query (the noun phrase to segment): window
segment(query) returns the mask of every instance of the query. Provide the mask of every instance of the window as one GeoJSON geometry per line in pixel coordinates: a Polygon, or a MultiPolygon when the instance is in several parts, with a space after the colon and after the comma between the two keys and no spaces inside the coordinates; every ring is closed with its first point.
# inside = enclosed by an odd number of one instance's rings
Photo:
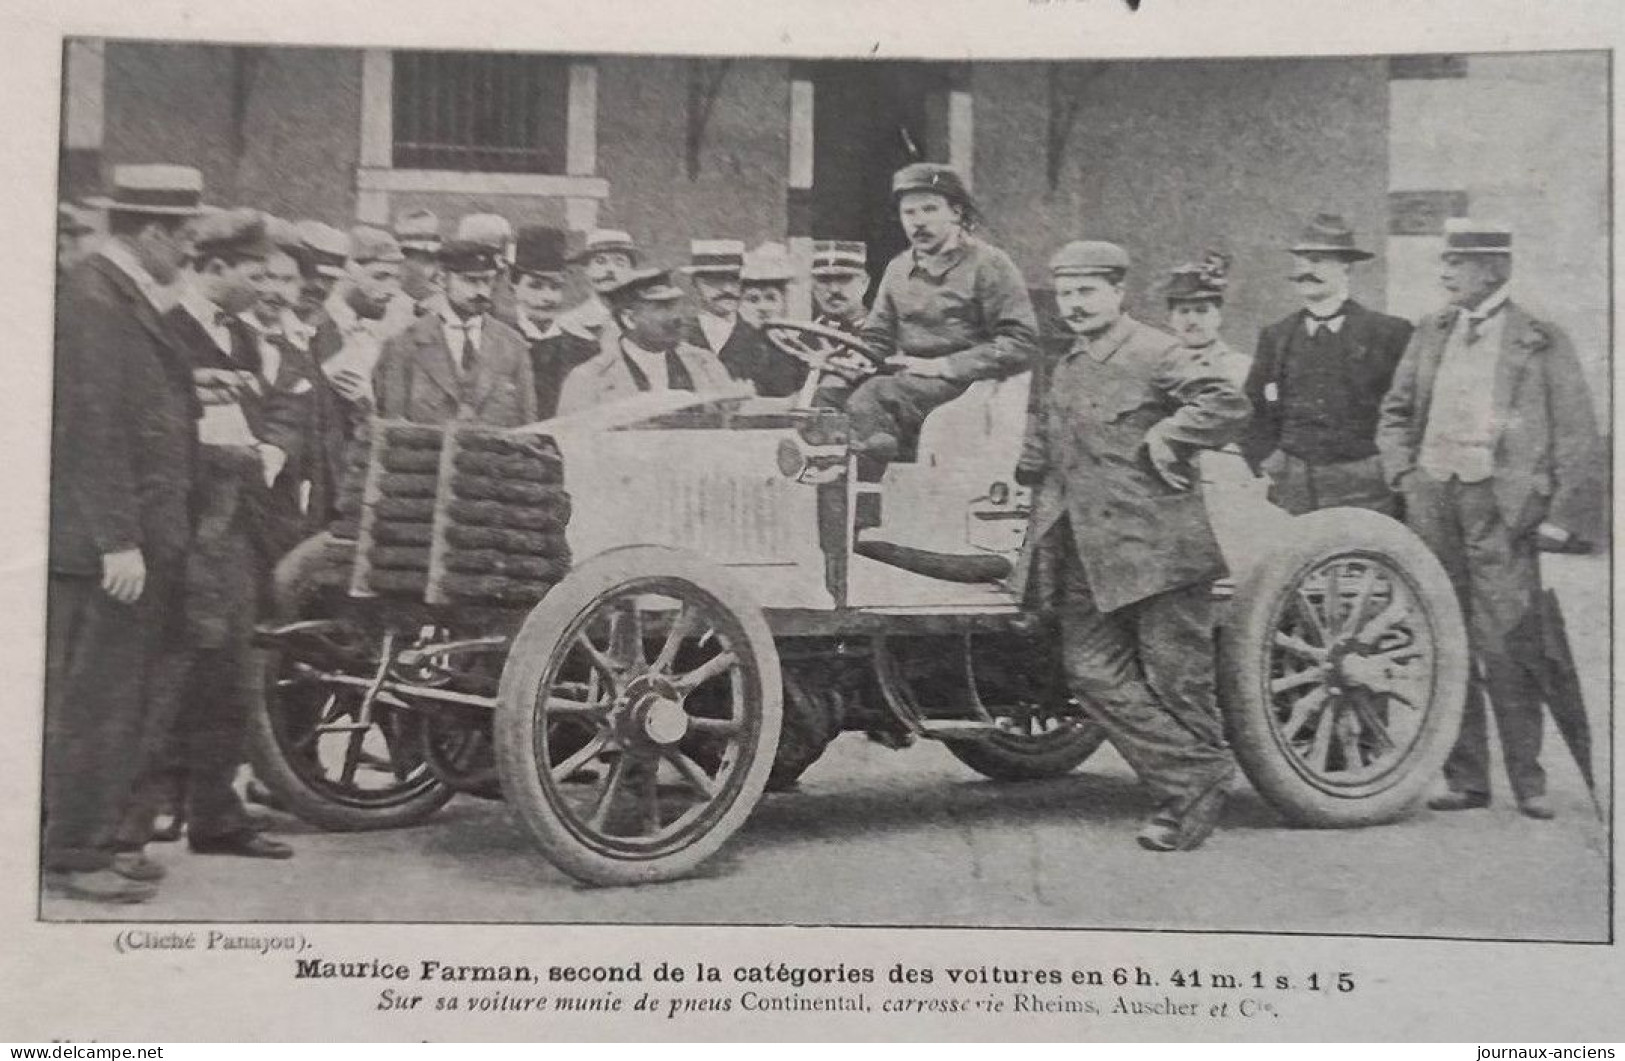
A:
{"type": "Polygon", "coordinates": [[[565,174],[570,63],[563,57],[511,54],[396,51],[393,60],[393,134],[392,163],[395,168],[506,173],[565,174]]]}

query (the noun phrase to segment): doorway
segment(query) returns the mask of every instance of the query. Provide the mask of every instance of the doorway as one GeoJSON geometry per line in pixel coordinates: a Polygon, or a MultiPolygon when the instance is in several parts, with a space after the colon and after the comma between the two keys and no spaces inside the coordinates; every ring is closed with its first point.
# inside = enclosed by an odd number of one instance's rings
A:
{"type": "Polygon", "coordinates": [[[952,63],[835,61],[813,63],[813,185],[811,195],[812,235],[817,238],[860,240],[867,244],[869,274],[876,283],[888,262],[908,244],[890,205],[891,174],[909,162],[948,160],[947,100],[952,78],[952,63]]]}

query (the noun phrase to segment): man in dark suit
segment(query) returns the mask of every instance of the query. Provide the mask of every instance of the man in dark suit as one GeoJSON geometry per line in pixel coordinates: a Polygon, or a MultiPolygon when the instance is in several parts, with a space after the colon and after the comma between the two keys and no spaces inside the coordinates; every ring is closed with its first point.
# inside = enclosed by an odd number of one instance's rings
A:
{"type": "Polygon", "coordinates": [[[202,406],[195,538],[186,569],[186,643],[164,667],[170,679],[155,700],[144,739],[149,762],[121,831],[121,840],[134,849],[149,839],[159,800],[168,788],[164,750],[173,746],[174,768],[182,778],[189,845],[193,853],[279,859],[292,856],[292,848],[258,833],[232,783],[242,760],[250,711],[263,693],[252,638],[265,598],[270,572],[292,537],[282,522],[300,468],[310,406],[300,397],[268,386],[266,357],[276,357],[279,377],[282,357],[262,350],[255,331],[242,317],[260,300],[268,260],[275,252],[262,214],[241,208],[210,214],[195,225],[192,262],[179,303],[166,314],[165,323],[185,353],[202,406]]]}
{"type": "Polygon", "coordinates": [[[443,245],[440,258],[445,280],[446,311],[423,316],[404,332],[386,339],[372,379],[376,415],[429,424],[446,424],[459,419],[496,427],[517,427],[536,420],[536,396],[529,349],[517,331],[490,316],[491,294],[499,266],[498,257],[484,244],[452,240],[443,245]]]}
{"type": "Polygon", "coordinates": [[[1475,662],[1462,728],[1444,774],[1450,792],[1429,802],[1435,810],[1482,808],[1490,803],[1485,694],[1493,706],[1510,785],[1521,813],[1536,820],[1553,817],[1541,766],[1543,641],[1538,550],[1598,541],[1605,525],[1603,459],[1591,397],[1570,342],[1557,326],[1534,317],[1507,297],[1513,235],[1503,226],[1454,218],[1447,222],[1441,279],[1452,304],[1421,320],[1382,406],[1378,440],[1389,481],[1405,498],[1407,521],[1442,560],[1462,603],[1475,662]]]}
{"type": "Polygon", "coordinates": [[[744,245],[742,241],[727,239],[705,239],[691,241],[690,263],[676,271],[688,279],[694,295],[695,315],[684,327],[682,343],[708,350],[720,357],[726,349],[731,356],[751,340],[748,331],[740,327],[739,310],[741,295],[740,273],[744,258],[744,245]]]}
{"type": "Polygon", "coordinates": [[[1371,310],[1349,297],[1351,264],[1375,257],[1357,246],[1353,230],[1337,214],[1321,213],[1310,220],[1298,242],[1288,249],[1293,263],[1289,278],[1305,307],[1264,329],[1244,388],[1255,414],[1241,445],[1249,464],[1271,478],[1271,500],[1294,515],[1334,506],[1364,507],[1397,516],[1397,502],[1384,480],[1375,442],[1377,411],[1412,332],[1408,321],[1371,310]]]}
{"type": "Polygon", "coordinates": [[[154,894],[155,863],[119,855],[115,846],[116,827],[142,763],[138,755],[154,667],[168,640],[175,637],[189,538],[197,409],[187,365],[161,319],[167,291],[190,250],[185,224],[199,212],[203,181],[197,170],[175,166],[119,166],[113,171],[113,193],[106,200],[110,239],[71,273],[61,294],[55,374],[49,570],[44,784],[46,819],[42,859],[48,893],[81,900],[138,903],[154,894]]]}
{"type": "Polygon", "coordinates": [[[536,392],[536,418],[546,420],[556,414],[565,376],[598,353],[598,344],[578,336],[564,333],[557,325],[565,290],[565,232],[551,227],[534,225],[521,227],[516,238],[515,259],[509,273],[516,309],[517,327],[529,347],[536,392]]]}
{"type": "Polygon", "coordinates": [[[1237,437],[1249,414],[1245,398],[1215,365],[1171,336],[1130,318],[1122,310],[1129,255],[1111,242],[1077,241],[1064,246],[1051,260],[1058,311],[1073,337],[1058,357],[1045,360],[1046,378],[1034,403],[1015,479],[1036,489],[1021,579],[1027,594],[1059,612],[1062,664],[1076,697],[1155,796],[1157,807],[1136,838],[1143,847],[1159,851],[1189,850],[1202,844],[1215,825],[1235,767],[1216,702],[1211,582],[1226,571],[1190,459],[1202,450],[1222,447],[1237,437]]]}

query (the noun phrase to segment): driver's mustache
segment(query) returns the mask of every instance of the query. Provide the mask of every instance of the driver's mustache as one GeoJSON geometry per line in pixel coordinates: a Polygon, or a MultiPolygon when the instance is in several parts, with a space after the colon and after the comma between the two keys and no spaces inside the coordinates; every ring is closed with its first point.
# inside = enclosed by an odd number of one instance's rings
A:
{"type": "Polygon", "coordinates": [[[1289,282],[1302,282],[1309,281],[1324,282],[1323,278],[1316,274],[1308,272],[1301,272],[1288,276],[1289,282]]]}

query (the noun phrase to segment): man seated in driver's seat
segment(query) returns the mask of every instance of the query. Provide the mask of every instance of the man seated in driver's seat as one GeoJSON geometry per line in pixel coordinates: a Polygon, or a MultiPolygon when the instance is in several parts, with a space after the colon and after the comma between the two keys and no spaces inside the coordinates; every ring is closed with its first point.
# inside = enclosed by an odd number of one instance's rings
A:
{"type": "Polygon", "coordinates": [[[911,245],[888,264],[861,336],[890,372],[868,379],[856,388],[846,406],[852,421],[853,451],[883,464],[912,449],[927,414],[960,395],[976,380],[1005,378],[1029,369],[1036,350],[1038,328],[1025,280],[1007,253],[972,234],[979,215],[962,179],[952,167],[935,163],[914,163],[895,173],[891,196],[911,245]]]}

